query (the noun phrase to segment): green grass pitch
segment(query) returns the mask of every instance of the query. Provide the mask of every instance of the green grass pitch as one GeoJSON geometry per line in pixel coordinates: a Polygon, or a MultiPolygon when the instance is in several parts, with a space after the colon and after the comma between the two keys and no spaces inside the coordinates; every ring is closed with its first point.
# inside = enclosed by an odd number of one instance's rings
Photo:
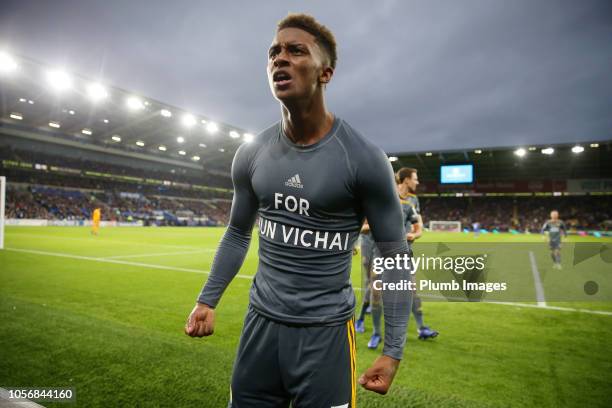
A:
{"type": "MultiPolygon", "coordinates": [[[[218,308],[215,335],[204,339],[193,339],[183,335],[183,326],[209,270],[216,246],[224,230],[220,228],[103,228],[99,236],[91,236],[87,228],[51,227],[6,227],[5,250],[0,251],[0,387],[75,387],[77,404],[43,403],[47,406],[169,406],[225,407],[228,399],[230,375],[248,299],[248,292],[257,262],[257,238],[253,242],[239,277],[232,282],[218,308]]],[[[551,304],[561,309],[482,303],[428,302],[424,304],[425,322],[442,333],[435,341],[417,341],[414,321],[410,323],[405,358],[389,395],[381,396],[358,390],[359,407],[612,407],[612,304],[605,301],[551,304]]],[[[545,292],[560,290],[549,285],[553,272],[540,236],[489,235],[478,237],[479,242],[539,242],[534,258],[542,275],[545,292]]],[[[571,267],[557,272],[569,286],[596,277],[602,292],[610,293],[612,268],[586,269],[583,275],[572,274],[571,267]]],[[[358,372],[363,371],[378,354],[365,348],[370,333],[358,334],[358,372]]],[[[421,242],[474,242],[472,235],[426,233],[421,242]]],[[[516,275],[534,286],[527,254],[517,262],[516,275]]],[[[359,259],[353,258],[353,283],[359,287],[359,259]]],[[[573,237],[572,241],[585,242],[590,238],[573,237]]]]}

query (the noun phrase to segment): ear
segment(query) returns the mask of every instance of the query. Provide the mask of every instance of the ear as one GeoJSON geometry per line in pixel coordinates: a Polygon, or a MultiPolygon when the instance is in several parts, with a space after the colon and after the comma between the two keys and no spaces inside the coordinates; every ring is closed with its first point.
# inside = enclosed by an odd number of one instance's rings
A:
{"type": "Polygon", "coordinates": [[[321,73],[319,77],[319,82],[323,84],[326,84],[330,82],[332,77],[334,73],[334,69],[332,67],[328,66],[324,66],[321,73]]]}

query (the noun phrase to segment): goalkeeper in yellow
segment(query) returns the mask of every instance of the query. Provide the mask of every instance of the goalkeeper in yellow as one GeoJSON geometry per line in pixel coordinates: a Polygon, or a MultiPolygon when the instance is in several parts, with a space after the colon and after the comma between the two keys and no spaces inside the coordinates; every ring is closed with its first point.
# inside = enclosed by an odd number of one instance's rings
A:
{"type": "Polygon", "coordinates": [[[101,215],[101,211],[100,208],[95,208],[92,214],[92,228],[91,233],[94,235],[98,235],[100,224],[101,215]]]}

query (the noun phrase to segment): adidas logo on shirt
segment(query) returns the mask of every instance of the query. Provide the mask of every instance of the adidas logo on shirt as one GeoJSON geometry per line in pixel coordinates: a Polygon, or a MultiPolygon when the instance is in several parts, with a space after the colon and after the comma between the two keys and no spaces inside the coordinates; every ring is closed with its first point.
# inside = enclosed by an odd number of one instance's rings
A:
{"type": "Polygon", "coordinates": [[[285,183],[286,186],[291,187],[302,189],[303,188],[303,184],[301,182],[299,174],[297,174],[292,177],[288,179],[285,183]]]}

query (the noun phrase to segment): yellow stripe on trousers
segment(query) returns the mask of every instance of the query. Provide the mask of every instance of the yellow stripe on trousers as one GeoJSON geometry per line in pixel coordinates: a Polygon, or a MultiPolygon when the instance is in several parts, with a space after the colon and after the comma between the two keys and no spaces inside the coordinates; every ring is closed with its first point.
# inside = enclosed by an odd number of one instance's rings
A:
{"type": "Polygon", "coordinates": [[[356,408],[356,354],[355,341],[354,322],[354,318],[347,322],[347,332],[349,348],[350,359],[351,381],[351,401],[350,408],[356,408]]]}

